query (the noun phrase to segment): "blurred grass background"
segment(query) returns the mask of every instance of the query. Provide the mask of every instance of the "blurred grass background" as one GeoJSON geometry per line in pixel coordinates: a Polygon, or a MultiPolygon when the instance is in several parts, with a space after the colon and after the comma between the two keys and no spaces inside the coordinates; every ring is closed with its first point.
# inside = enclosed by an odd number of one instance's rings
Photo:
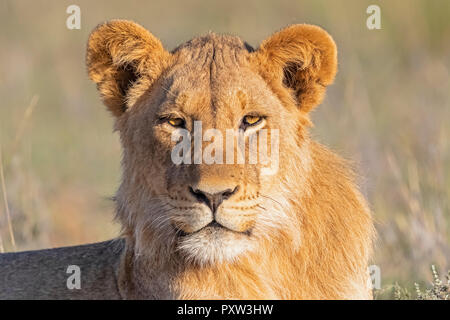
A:
{"type": "Polygon", "coordinates": [[[395,282],[410,285],[414,282],[431,281],[430,265],[434,263],[443,274],[450,266],[450,126],[450,0],[421,1],[406,0],[398,1],[285,1],[246,1],[230,0],[225,2],[199,1],[50,1],[0,0],[0,140],[4,178],[0,209],[0,236],[5,251],[46,248],[105,240],[117,235],[118,227],[112,222],[113,205],[109,198],[118,186],[120,175],[120,149],[117,134],[112,133],[112,119],[100,102],[94,84],[88,80],[84,64],[85,45],[90,31],[100,22],[114,18],[132,19],[143,25],[160,38],[169,50],[194,36],[211,31],[237,34],[254,46],[273,32],[291,23],[310,23],[322,26],[332,34],[339,48],[339,71],[334,85],[329,88],[327,98],[314,114],[313,134],[318,140],[357,163],[361,176],[361,184],[373,210],[379,234],[373,263],[381,266],[382,286],[395,282]],[[382,30],[368,30],[366,26],[366,7],[375,3],[381,7],[382,30]],[[66,8],[73,3],[81,7],[81,30],[68,30],[65,25],[67,17],[66,8]],[[15,247],[11,242],[8,215],[15,238],[15,247]]]}

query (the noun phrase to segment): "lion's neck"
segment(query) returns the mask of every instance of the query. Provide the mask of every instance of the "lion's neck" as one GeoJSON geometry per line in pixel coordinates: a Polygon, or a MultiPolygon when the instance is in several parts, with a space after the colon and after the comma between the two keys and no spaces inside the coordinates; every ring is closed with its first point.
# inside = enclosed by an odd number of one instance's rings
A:
{"type": "Polygon", "coordinates": [[[277,268],[286,268],[287,264],[280,266],[272,260],[272,264],[264,263],[272,254],[268,251],[250,254],[232,263],[223,263],[204,266],[186,265],[172,255],[162,254],[156,251],[136,256],[133,240],[128,240],[119,271],[119,288],[123,297],[129,299],[271,299],[289,297],[289,291],[280,282],[279,275],[285,274],[282,279],[286,279],[285,271],[277,273],[277,268]],[[267,265],[271,266],[270,270],[266,270],[267,265]],[[283,291],[283,297],[278,293],[283,291]]]}

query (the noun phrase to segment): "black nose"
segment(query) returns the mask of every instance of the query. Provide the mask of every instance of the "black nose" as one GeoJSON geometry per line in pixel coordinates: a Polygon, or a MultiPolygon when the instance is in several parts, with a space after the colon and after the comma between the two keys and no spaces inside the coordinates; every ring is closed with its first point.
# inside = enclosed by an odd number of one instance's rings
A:
{"type": "Polygon", "coordinates": [[[195,191],[192,187],[188,187],[190,192],[198,201],[203,202],[207,205],[209,206],[213,213],[215,213],[217,209],[223,201],[229,198],[234,194],[237,192],[238,188],[237,186],[233,189],[227,189],[216,193],[210,194],[212,193],[205,192],[199,189],[195,189],[195,191]]]}

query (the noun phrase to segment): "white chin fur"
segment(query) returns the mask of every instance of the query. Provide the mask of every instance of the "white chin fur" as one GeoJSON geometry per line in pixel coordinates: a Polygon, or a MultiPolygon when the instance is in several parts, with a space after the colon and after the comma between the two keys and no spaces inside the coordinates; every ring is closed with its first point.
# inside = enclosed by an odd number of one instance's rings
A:
{"type": "Polygon", "coordinates": [[[239,258],[241,255],[253,249],[252,242],[247,236],[233,233],[229,231],[220,230],[212,233],[205,230],[194,234],[185,236],[180,238],[178,243],[177,248],[185,257],[189,261],[201,265],[205,265],[226,262],[232,262],[239,258]]]}

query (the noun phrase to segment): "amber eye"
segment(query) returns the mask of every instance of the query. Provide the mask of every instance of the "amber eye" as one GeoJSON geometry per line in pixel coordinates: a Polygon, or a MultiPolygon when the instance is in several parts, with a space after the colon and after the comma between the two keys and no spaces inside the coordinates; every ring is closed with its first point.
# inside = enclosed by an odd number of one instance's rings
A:
{"type": "Polygon", "coordinates": [[[166,121],[171,125],[171,126],[179,128],[180,127],[184,127],[185,123],[185,120],[181,118],[171,118],[166,121]]]}
{"type": "Polygon", "coordinates": [[[263,117],[254,115],[245,115],[243,119],[243,125],[246,127],[250,126],[254,126],[260,123],[263,119],[263,117]]]}

